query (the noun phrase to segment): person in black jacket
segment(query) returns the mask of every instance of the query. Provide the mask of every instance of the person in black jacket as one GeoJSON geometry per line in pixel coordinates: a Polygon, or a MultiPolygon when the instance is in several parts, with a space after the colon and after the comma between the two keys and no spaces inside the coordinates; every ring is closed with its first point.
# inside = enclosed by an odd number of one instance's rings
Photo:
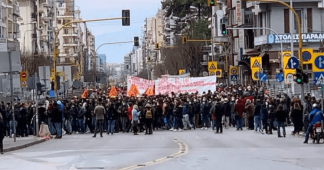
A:
{"type": "Polygon", "coordinates": [[[268,110],[266,104],[263,104],[260,111],[262,126],[266,133],[267,135],[268,133],[268,113],[269,115],[268,110]]]}
{"type": "Polygon", "coordinates": [[[230,126],[231,126],[230,123],[231,109],[232,111],[231,106],[229,101],[226,97],[224,100],[224,104],[223,105],[224,107],[224,111],[223,122],[226,129],[230,126]]]}
{"type": "Polygon", "coordinates": [[[51,119],[54,125],[56,133],[56,138],[54,139],[61,139],[62,137],[62,112],[58,104],[55,102],[53,105],[53,110],[52,108],[51,115],[52,119],[51,119]]]}
{"type": "Polygon", "coordinates": [[[92,122],[93,114],[92,109],[93,108],[88,105],[90,104],[87,104],[84,109],[81,109],[81,113],[82,119],[84,116],[85,120],[85,123],[84,128],[82,133],[86,133],[87,127],[89,128],[91,133],[95,132],[94,131],[94,126],[92,122]]]}
{"type": "Polygon", "coordinates": [[[5,133],[5,130],[3,118],[1,112],[0,115],[0,151],[2,155],[3,153],[3,141],[5,133]]]}
{"type": "Polygon", "coordinates": [[[216,133],[222,133],[223,131],[222,122],[222,118],[224,114],[224,108],[222,104],[221,105],[220,100],[218,97],[217,99],[215,107],[214,105],[215,109],[215,121],[216,129],[216,133]]]}
{"type": "Polygon", "coordinates": [[[193,113],[195,118],[195,123],[194,123],[196,128],[201,128],[201,124],[200,109],[200,104],[195,97],[194,101],[192,111],[193,109],[193,113]]]}
{"type": "Polygon", "coordinates": [[[280,135],[280,127],[284,128],[283,129],[284,138],[286,136],[285,125],[286,120],[287,116],[286,113],[287,113],[284,109],[282,105],[283,104],[279,104],[278,108],[275,114],[276,119],[277,117],[278,126],[277,133],[278,131],[278,136],[279,138],[283,136],[280,135]]]}
{"type": "Polygon", "coordinates": [[[299,103],[295,102],[297,103],[294,103],[293,108],[291,112],[291,115],[290,116],[292,119],[294,127],[294,132],[293,130],[292,135],[299,134],[299,133],[302,129],[303,123],[303,113],[300,107],[299,103]]]}
{"type": "Polygon", "coordinates": [[[109,102],[108,105],[107,112],[106,116],[108,121],[107,134],[108,136],[110,132],[112,136],[114,132],[114,129],[115,123],[117,112],[117,110],[116,110],[111,102],[109,102]]]}
{"type": "Polygon", "coordinates": [[[27,129],[27,111],[23,103],[20,108],[20,116],[18,120],[18,124],[20,132],[19,133],[21,137],[26,137],[28,136],[27,129]]]}

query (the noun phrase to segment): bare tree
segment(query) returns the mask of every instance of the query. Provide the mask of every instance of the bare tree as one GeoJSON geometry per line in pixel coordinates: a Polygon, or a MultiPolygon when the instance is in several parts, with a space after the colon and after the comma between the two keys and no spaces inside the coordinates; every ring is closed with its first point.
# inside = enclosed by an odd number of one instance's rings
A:
{"type": "Polygon", "coordinates": [[[41,66],[50,66],[51,62],[51,60],[47,58],[43,55],[32,55],[31,52],[27,51],[28,52],[22,52],[20,58],[22,66],[22,70],[23,70],[27,71],[29,75],[33,75],[34,73],[38,72],[38,67],[41,66]]]}
{"type": "Polygon", "coordinates": [[[202,49],[203,43],[195,42],[189,42],[185,45],[181,44],[181,40],[177,40],[177,43],[178,42],[174,48],[165,48],[162,50],[162,54],[164,57],[164,68],[166,73],[175,75],[178,74],[178,70],[181,69],[188,69],[191,75],[195,77],[200,75],[199,74],[203,71],[205,71],[201,64],[200,63],[203,59],[203,54],[202,49]]]}

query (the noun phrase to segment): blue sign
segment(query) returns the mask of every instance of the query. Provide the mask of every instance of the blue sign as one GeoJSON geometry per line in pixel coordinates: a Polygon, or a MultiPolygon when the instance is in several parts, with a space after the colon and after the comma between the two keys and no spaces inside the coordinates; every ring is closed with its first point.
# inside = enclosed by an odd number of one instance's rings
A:
{"type": "Polygon", "coordinates": [[[314,84],[317,85],[324,84],[324,72],[314,72],[314,84]]]}
{"type": "Polygon", "coordinates": [[[276,81],[280,82],[284,81],[284,77],[283,73],[277,73],[276,76],[276,81]]]}
{"type": "Polygon", "coordinates": [[[295,69],[299,66],[299,62],[297,58],[293,56],[294,57],[290,57],[285,68],[286,69],[295,69]]]}
{"type": "Polygon", "coordinates": [[[237,81],[237,75],[231,75],[231,81],[237,81]]]}
{"type": "MultiPolygon", "coordinates": [[[[291,38],[295,42],[299,42],[299,35],[297,34],[293,34],[293,38],[292,38],[291,37],[291,34],[278,34],[280,35],[273,34],[269,34],[267,37],[267,43],[270,44],[288,43],[292,42],[291,41],[291,38]]],[[[324,34],[322,33],[303,33],[301,39],[302,37],[302,41],[306,43],[309,42],[313,43],[317,42],[321,42],[323,40],[324,36],[324,34]]]]}
{"type": "Polygon", "coordinates": [[[315,66],[319,69],[324,69],[324,56],[320,55],[321,56],[316,57],[314,62],[315,66]]]}
{"type": "Polygon", "coordinates": [[[311,60],[311,53],[307,51],[305,51],[302,53],[302,57],[303,61],[305,61],[306,62],[311,60]]]}
{"type": "Polygon", "coordinates": [[[49,90],[49,96],[50,98],[55,97],[55,93],[54,90],[49,90]]]}
{"type": "Polygon", "coordinates": [[[260,73],[259,76],[259,78],[261,82],[265,82],[267,79],[267,75],[264,73],[260,73]]]}

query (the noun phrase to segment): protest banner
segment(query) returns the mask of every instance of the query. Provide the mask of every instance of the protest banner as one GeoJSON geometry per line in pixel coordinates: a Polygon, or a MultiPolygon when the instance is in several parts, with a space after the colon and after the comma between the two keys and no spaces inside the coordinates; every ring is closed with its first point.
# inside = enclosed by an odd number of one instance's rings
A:
{"type": "Polygon", "coordinates": [[[207,77],[186,78],[164,78],[156,80],[155,81],[155,94],[170,94],[171,92],[178,93],[186,93],[186,92],[190,93],[194,93],[198,91],[201,95],[204,92],[208,92],[208,90],[215,91],[216,89],[216,76],[209,76],[207,77]]]}
{"type": "Polygon", "coordinates": [[[186,74],[176,75],[161,75],[161,78],[185,78],[190,77],[190,73],[184,73],[186,74]]]}
{"type": "Polygon", "coordinates": [[[140,94],[142,94],[148,89],[152,86],[154,86],[154,80],[150,80],[144,79],[137,77],[130,76],[128,77],[127,86],[127,90],[128,92],[131,86],[132,85],[136,85],[137,89],[138,90],[140,94]]]}

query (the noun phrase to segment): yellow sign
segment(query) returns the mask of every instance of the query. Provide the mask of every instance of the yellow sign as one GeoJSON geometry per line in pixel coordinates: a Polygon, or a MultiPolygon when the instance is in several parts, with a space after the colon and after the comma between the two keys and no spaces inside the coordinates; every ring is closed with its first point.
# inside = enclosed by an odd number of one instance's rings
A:
{"type": "Polygon", "coordinates": [[[250,65],[251,69],[262,68],[262,57],[251,57],[250,60],[250,65]]]}
{"type": "Polygon", "coordinates": [[[185,74],[185,69],[181,69],[180,71],[179,69],[179,75],[185,74]]]}
{"type": "Polygon", "coordinates": [[[217,62],[215,61],[210,61],[212,62],[208,62],[208,69],[209,73],[211,71],[216,71],[217,69],[217,62]]]}
{"type": "Polygon", "coordinates": [[[291,52],[289,51],[285,51],[287,52],[283,52],[283,63],[284,79],[285,83],[292,83],[293,81],[293,74],[295,74],[296,70],[294,69],[286,68],[287,64],[288,64],[288,60],[289,60],[291,56],[291,52]]]}
{"type": "Polygon", "coordinates": [[[59,77],[65,76],[65,72],[63,71],[59,72],[57,72],[57,76],[61,76],[59,77]]]}
{"type": "Polygon", "coordinates": [[[209,76],[215,76],[216,75],[216,71],[209,71],[209,76]]]}
{"type": "Polygon", "coordinates": [[[259,70],[261,70],[257,68],[255,69],[251,69],[252,76],[252,80],[259,80],[259,76],[260,72],[259,70]]]}
{"type": "Polygon", "coordinates": [[[323,66],[324,64],[322,60],[324,60],[324,53],[313,53],[314,55],[314,61],[312,63],[312,71],[315,72],[324,72],[324,68],[323,66]]]}
{"type": "Polygon", "coordinates": [[[216,77],[221,78],[222,76],[222,70],[221,69],[217,69],[216,72],[216,77]]]}
{"type": "Polygon", "coordinates": [[[238,75],[239,74],[238,69],[238,67],[236,66],[230,66],[229,69],[229,74],[232,75],[238,75]]]}
{"type": "Polygon", "coordinates": [[[20,74],[20,84],[21,88],[23,88],[27,87],[27,71],[21,71],[20,74]]]}

